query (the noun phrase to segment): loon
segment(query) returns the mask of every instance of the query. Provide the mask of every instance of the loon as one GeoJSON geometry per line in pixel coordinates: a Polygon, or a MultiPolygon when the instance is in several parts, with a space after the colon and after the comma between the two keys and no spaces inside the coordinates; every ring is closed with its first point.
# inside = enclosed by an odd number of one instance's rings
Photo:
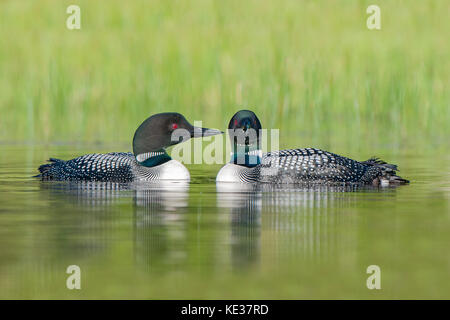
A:
{"type": "Polygon", "coordinates": [[[194,127],[180,113],[159,113],[149,117],[139,126],[134,135],[133,142],[133,153],[117,152],[102,154],[88,154],[66,161],[53,158],[49,159],[50,164],[44,164],[39,167],[40,174],[36,176],[42,180],[98,181],[103,182],[118,182],[123,183],[145,181],[172,180],[190,180],[190,174],[186,167],[178,161],[174,160],[166,153],[165,148],[185,141],[193,137],[203,137],[224,133],[218,130],[205,128],[194,127]]]}
{"type": "Polygon", "coordinates": [[[217,182],[267,183],[278,184],[286,183],[295,184],[321,184],[325,185],[352,184],[380,186],[396,185],[409,183],[409,181],[396,175],[397,166],[375,158],[360,162],[329,152],[314,148],[292,149],[262,153],[260,144],[261,124],[255,113],[249,110],[240,110],[231,119],[228,126],[228,131],[232,145],[231,161],[221,168],[216,177],[217,182]]]}

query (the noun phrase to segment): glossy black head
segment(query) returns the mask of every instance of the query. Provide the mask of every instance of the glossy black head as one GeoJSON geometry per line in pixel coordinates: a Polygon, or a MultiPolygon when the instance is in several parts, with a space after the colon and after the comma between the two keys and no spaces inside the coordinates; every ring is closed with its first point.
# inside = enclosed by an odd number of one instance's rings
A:
{"type": "MultiPolygon", "coordinates": [[[[236,147],[242,146],[251,147],[251,149],[260,149],[259,140],[260,136],[261,124],[255,113],[249,110],[241,110],[234,114],[234,115],[231,119],[228,126],[228,130],[233,146],[236,147]]],[[[248,148],[245,149],[248,151],[248,148]]]]}
{"type": "Polygon", "coordinates": [[[135,156],[145,153],[160,151],[167,147],[186,141],[193,137],[200,137],[216,135],[224,132],[218,130],[205,128],[194,127],[186,120],[184,116],[178,113],[159,113],[147,118],[138,128],[135,133],[133,140],[133,152],[135,156]]]}

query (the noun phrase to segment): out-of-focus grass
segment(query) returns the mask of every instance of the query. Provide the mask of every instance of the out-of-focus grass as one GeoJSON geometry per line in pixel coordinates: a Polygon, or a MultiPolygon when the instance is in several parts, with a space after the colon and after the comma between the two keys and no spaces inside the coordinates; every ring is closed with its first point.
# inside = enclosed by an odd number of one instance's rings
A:
{"type": "Polygon", "coordinates": [[[366,28],[366,7],[374,1],[250,1],[226,0],[164,1],[0,1],[0,140],[59,141],[130,141],[135,128],[150,114],[165,111],[181,111],[189,120],[202,119],[207,127],[225,128],[231,115],[239,108],[250,108],[258,113],[265,127],[282,129],[298,147],[313,144],[331,145],[343,142],[349,146],[384,145],[394,146],[417,145],[443,146],[450,132],[450,83],[449,1],[375,1],[381,8],[382,30],[373,32],[366,28]],[[71,31],[66,28],[66,7],[74,3],[81,6],[82,29],[71,31]]]}

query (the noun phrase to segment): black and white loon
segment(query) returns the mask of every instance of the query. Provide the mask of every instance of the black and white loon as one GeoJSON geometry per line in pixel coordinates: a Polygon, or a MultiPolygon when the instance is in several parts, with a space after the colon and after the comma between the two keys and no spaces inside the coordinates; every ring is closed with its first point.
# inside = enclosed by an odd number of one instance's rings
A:
{"type": "Polygon", "coordinates": [[[404,184],[410,182],[396,175],[397,167],[396,165],[386,163],[376,158],[372,158],[366,161],[360,162],[329,152],[313,148],[292,149],[262,153],[260,143],[261,125],[259,120],[253,112],[248,110],[241,110],[234,115],[229,122],[228,129],[232,146],[232,153],[230,162],[221,168],[216,178],[216,182],[239,182],[250,183],[254,182],[269,183],[303,183],[324,184],[328,185],[335,184],[365,184],[386,186],[392,184],[404,184]]]}
{"type": "Polygon", "coordinates": [[[44,164],[39,167],[40,174],[36,176],[44,180],[98,181],[107,182],[130,182],[164,180],[190,180],[190,173],[183,164],[173,159],[166,153],[165,148],[185,141],[193,137],[211,136],[224,133],[218,130],[194,127],[180,113],[159,113],[148,118],[139,126],[134,135],[133,142],[133,153],[116,152],[104,154],[90,154],[78,157],[67,161],[49,158],[50,164],[44,164]]]}

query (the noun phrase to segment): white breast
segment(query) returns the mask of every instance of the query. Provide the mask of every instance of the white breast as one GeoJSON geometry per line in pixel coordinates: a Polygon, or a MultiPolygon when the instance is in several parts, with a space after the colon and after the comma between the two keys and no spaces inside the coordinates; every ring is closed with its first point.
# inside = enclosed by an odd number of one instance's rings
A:
{"type": "Polygon", "coordinates": [[[143,181],[171,180],[190,180],[190,175],[188,170],[183,164],[178,161],[174,160],[170,160],[159,166],[151,167],[137,166],[136,171],[136,176],[138,180],[143,181]]]}
{"type": "Polygon", "coordinates": [[[190,180],[190,174],[188,170],[183,164],[178,161],[174,160],[171,160],[159,166],[161,170],[159,174],[159,179],[164,180],[190,180]]]}
{"type": "Polygon", "coordinates": [[[242,168],[244,167],[230,163],[227,164],[221,168],[217,175],[216,180],[218,182],[241,182],[240,176],[240,172],[244,169],[242,168]]]}

